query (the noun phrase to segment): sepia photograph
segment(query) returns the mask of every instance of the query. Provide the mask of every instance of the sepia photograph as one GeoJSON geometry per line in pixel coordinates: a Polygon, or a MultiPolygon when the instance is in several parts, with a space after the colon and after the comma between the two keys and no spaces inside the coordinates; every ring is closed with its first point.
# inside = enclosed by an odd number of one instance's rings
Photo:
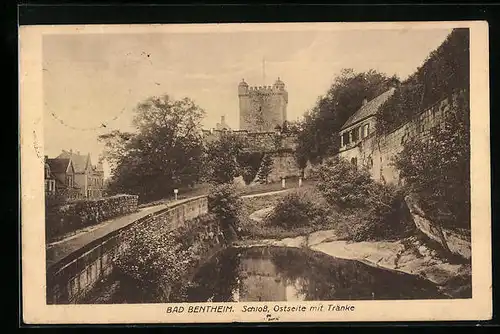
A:
{"type": "Polygon", "coordinates": [[[21,27],[20,40],[22,165],[23,185],[23,286],[25,316],[36,323],[316,321],[449,320],[487,319],[491,314],[488,53],[487,22],[378,23],[238,24],[21,27]]]}

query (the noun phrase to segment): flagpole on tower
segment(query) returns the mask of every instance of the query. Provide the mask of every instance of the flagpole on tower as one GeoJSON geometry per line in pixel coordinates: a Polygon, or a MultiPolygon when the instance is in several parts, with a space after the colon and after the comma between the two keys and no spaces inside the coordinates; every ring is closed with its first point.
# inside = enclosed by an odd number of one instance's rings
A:
{"type": "Polygon", "coordinates": [[[263,69],[263,84],[265,87],[265,60],[264,56],[262,61],[263,69]]]}

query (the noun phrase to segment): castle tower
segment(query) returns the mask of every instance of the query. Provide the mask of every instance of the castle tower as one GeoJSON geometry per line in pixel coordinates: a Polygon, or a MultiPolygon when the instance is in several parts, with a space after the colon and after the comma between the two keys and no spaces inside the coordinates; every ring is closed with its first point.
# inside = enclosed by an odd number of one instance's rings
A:
{"type": "Polygon", "coordinates": [[[238,88],[240,115],[240,129],[255,132],[266,132],[275,131],[276,126],[281,126],[286,119],[287,113],[288,93],[285,88],[285,84],[278,78],[273,86],[267,86],[251,87],[243,80],[239,83],[238,88]]]}

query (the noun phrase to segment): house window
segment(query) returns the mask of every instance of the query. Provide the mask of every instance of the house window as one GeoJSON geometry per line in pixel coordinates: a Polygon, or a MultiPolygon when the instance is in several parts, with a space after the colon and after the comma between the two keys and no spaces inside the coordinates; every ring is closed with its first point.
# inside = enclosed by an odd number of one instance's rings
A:
{"type": "Polygon", "coordinates": [[[351,163],[355,166],[357,166],[357,159],[358,158],[354,157],[352,158],[351,159],[351,163]]]}
{"type": "Polygon", "coordinates": [[[369,132],[369,124],[365,124],[363,127],[362,136],[364,138],[366,138],[368,136],[369,132]]]}
{"type": "Polygon", "coordinates": [[[55,180],[45,180],[46,190],[46,191],[51,193],[55,192],[55,180]]]}
{"type": "Polygon", "coordinates": [[[352,130],[352,141],[354,142],[358,141],[359,135],[359,128],[356,128],[352,130]]]}
{"type": "Polygon", "coordinates": [[[343,146],[345,146],[349,144],[349,134],[350,133],[346,132],[342,134],[342,140],[343,146]]]}
{"type": "Polygon", "coordinates": [[[73,179],[72,175],[67,175],[66,178],[66,183],[68,187],[72,188],[73,186],[73,179]]]}
{"type": "Polygon", "coordinates": [[[367,160],[367,164],[369,168],[373,168],[373,160],[371,156],[369,156],[367,160]]]}

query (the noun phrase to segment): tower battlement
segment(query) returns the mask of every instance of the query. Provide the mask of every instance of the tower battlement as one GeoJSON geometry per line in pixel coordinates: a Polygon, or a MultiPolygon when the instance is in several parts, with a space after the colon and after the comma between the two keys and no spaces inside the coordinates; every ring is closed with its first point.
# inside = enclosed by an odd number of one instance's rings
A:
{"type": "Polygon", "coordinates": [[[285,91],[278,88],[279,87],[271,86],[249,86],[247,92],[249,94],[281,94],[285,92],[285,91]]]}

